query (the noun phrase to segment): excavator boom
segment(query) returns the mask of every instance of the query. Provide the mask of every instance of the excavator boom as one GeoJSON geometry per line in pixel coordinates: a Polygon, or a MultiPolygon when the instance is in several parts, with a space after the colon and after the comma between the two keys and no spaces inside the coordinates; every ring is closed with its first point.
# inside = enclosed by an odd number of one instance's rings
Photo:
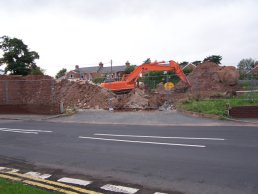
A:
{"type": "Polygon", "coordinates": [[[178,64],[174,61],[170,60],[168,64],[164,61],[159,62],[145,63],[139,66],[130,74],[126,77],[124,81],[117,81],[109,83],[103,83],[102,82],[101,87],[109,89],[115,92],[123,91],[127,90],[131,90],[135,88],[136,88],[136,83],[142,73],[143,74],[152,71],[174,71],[179,77],[187,86],[188,87],[190,87],[190,84],[182,70],[178,64]]]}

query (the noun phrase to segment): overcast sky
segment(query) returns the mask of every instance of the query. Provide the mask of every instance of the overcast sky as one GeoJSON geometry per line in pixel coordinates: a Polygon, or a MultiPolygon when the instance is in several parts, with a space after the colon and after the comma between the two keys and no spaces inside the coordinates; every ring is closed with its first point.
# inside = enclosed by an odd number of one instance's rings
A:
{"type": "Polygon", "coordinates": [[[221,55],[223,65],[237,65],[242,58],[252,58],[258,61],[258,0],[153,0],[0,0],[0,36],[5,35],[22,39],[24,43],[28,45],[30,49],[39,53],[40,57],[37,63],[41,68],[46,69],[46,73],[54,76],[61,68],[74,69],[75,64],[81,67],[97,65],[101,61],[105,63],[113,59],[115,65],[122,65],[128,60],[133,64],[140,64],[147,58],[154,60],[167,60],[172,59],[179,62],[201,60],[210,55],[221,55]]]}

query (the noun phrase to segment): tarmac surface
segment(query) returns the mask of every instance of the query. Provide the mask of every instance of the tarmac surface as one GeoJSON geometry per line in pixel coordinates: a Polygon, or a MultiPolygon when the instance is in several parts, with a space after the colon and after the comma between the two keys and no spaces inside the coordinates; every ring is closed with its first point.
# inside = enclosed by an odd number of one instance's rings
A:
{"type": "Polygon", "coordinates": [[[0,120],[28,120],[41,121],[46,120],[50,122],[58,122],[77,123],[100,124],[113,124],[136,125],[143,125],[178,126],[228,126],[251,125],[258,125],[258,119],[230,119],[226,118],[222,120],[218,119],[215,115],[214,118],[204,118],[195,114],[191,115],[176,111],[177,110],[163,111],[149,111],[121,112],[102,110],[94,110],[90,109],[88,110],[80,110],[76,113],[72,115],[29,115],[7,114],[0,114],[0,120]]]}

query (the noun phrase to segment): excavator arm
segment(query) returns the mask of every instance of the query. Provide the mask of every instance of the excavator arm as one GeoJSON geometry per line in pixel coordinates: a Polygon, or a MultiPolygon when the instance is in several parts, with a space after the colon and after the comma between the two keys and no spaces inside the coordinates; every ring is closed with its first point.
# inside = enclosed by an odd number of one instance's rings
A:
{"type": "Polygon", "coordinates": [[[143,74],[152,71],[174,71],[179,77],[186,85],[188,87],[190,87],[191,86],[185,75],[179,65],[174,61],[170,60],[168,64],[164,61],[159,62],[145,63],[137,67],[132,73],[128,75],[124,81],[118,81],[110,83],[102,83],[101,86],[105,88],[109,89],[116,92],[127,90],[131,90],[135,88],[136,87],[136,83],[142,73],[143,74]]]}

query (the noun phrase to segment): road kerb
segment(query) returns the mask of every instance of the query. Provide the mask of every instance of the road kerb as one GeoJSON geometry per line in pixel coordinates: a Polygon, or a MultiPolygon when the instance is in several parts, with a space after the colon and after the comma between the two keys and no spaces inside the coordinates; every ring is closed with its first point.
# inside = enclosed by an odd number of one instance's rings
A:
{"type": "MultiPolygon", "coordinates": [[[[65,184],[53,181],[43,179],[34,177],[28,175],[12,172],[0,172],[0,174],[1,174],[14,177],[17,178],[17,177],[21,179],[25,179],[29,179],[29,181],[36,181],[42,184],[45,184],[54,187],[59,188],[72,190],[76,192],[82,193],[93,194],[101,194],[101,193],[86,189],[85,189],[78,187],[65,184]]],[[[22,181],[24,182],[26,180],[22,181]]]]}

